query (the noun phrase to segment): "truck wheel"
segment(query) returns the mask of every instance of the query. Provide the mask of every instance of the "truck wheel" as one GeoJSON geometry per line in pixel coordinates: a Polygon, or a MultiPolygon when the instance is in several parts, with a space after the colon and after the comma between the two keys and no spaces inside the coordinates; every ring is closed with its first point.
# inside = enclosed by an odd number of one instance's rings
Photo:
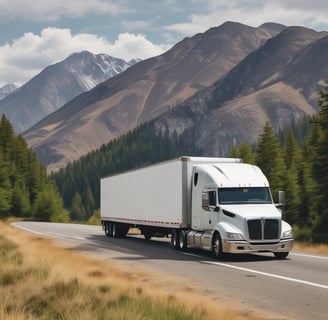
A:
{"type": "Polygon", "coordinates": [[[112,237],[118,237],[118,228],[116,223],[114,222],[112,222],[111,225],[111,232],[110,232],[112,237]]]}
{"type": "Polygon", "coordinates": [[[288,256],[289,252],[274,252],[274,255],[276,259],[280,260],[284,259],[288,256]]]}
{"type": "Polygon", "coordinates": [[[172,232],[171,237],[171,244],[173,248],[178,249],[179,249],[179,244],[180,230],[176,230],[175,228],[172,232]]]}
{"type": "Polygon", "coordinates": [[[106,235],[108,238],[110,235],[110,223],[109,222],[105,222],[104,225],[105,236],[106,235]]]}
{"type": "Polygon", "coordinates": [[[187,243],[186,234],[185,232],[181,230],[180,232],[179,239],[179,249],[183,251],[187,249],[187,243]]]}
{"type": "Polygon", "coordinates": [[[216,232],[213,237],[212,244],[212,250],[214,255],[216,259],[221,259],[223,256],[222,247],[222,243],[220,235],[218,232],[216,232]]]}

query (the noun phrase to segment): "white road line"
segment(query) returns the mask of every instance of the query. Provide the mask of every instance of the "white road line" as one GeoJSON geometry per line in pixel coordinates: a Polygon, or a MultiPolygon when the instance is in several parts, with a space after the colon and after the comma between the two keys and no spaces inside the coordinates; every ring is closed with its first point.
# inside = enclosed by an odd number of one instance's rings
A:
{"type": "Polygon", "coordinates": [[[86,238],[79,237],[77,236],[72,237],[79,240],[86,240],[86,238]]]}
{"type": "Polygon", "coordinates": [[[21,226],[15,223],[12,224],[17,228],[27,231],[31,233],[37,234],[38,235],[47,236],[47,234],[46,233],[38,232],[28,228],[24,227],[21,226]]]}
{"type": "Polygon", "coordinates": [[[328,260],[328,257],[326,256],[311,255],[307,254],[295,253],[291,253],[291,255],[299,256],[304,257],[310,258],[321,259],[328,260]]]}
{"type": "Polygon", "coordinates": [[[328,290],[328,286],[320,284],[302,280],[283,276],[278,275],[259,271],[251,269],[236,266],[218,262],[210,261],[199,261],[202,263],[207,264],[211,264],[242,271],[244,271],[257,274],[280,279],[303,284],[311,286],[317,287],[328,290]]]}
{"type": "Polygon", "coordinates": [[[15,223],[13,223],[14,226],[21,229],[37,235],[44,236],[54,236],[52,235],[59,237],[63,237],[74,239],[82,240],[86,240],[86,238],[84,238],[76,236],[69,236],[64,234],[52,232],[38,232],[33,230],[26,227],[21,226],[15,223]]]}

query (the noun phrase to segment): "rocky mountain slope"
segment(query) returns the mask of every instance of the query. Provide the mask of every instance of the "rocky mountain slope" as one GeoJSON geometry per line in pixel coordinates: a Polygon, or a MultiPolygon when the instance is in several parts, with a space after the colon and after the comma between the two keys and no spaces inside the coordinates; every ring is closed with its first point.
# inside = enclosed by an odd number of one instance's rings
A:
{"type": "Polygon", "coordinates": [[[205,153],[215,156],[221,156],[226,154],[233,144],[245,142],[252,143],[256,141],[263,128],[268,120],[276,130],[287,125],[292,121],[299,119],[317,112],[318,90],[328,88],[328,68],[325,62],[328,56],[328,33],[324,32],[320,33],[300,27],[285,28],[278,36],[268,40],[262,47],[253,52],[234,68],[222,79],[206,90],[197,94],[184,103],[181,107],[163,115],[155,121],[157,130],[168,130],[172,132],[179,128],[179,133],[186,132],[195,138],[196,145],[203,148],[205,153]]]}
{"type": "Polygon", "coordinates": [[[153,119],[175,108],[179,109],[181,104],[199,91],[212,86],[216,82],[221,79],[250,54],[262,46],[266,41],[282,31],[286,27],[278,24],[268,24],[255,28],[237,23],[228,22],[218,27],[212,28],[206,32],[184,39],[164,54],[138,63],[122,73],[100,84],[90,91],[79,96],[38,123],[24,134],[30,146],[34,148],[42,161],[49,165],[49,169],[56,169],[92,150],[148,120],[153,119]]]}
{"type": "Polygon", "coordinates": [[[0,114],[5,113],[10,120],[16,132],[19,133],[24,131],[71,100],[78,95],[93,88],[98,84],[114,76],[127,69],[131,65],[123,60],[103,54],[94,55],[89,52],[85,51],[79,53],[75,53],[71,55],[65,60],[50,66],[45,69],[17,90],[0,101],[0,114]]]}

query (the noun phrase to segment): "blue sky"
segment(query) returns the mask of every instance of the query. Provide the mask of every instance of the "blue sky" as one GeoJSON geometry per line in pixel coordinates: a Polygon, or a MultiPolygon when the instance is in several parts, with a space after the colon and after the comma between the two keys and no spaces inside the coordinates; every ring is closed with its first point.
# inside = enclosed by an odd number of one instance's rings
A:
{"type": "Polygon", "coordinates": [[[21,0],[0,0],[0,87],[8,83],[22,84],[30,79],[47,66],[64,59],[71,53],[86,50],[96,53],[104,53],[127,60],[134,58],[144,59],[162,53],[184,38],[220,25],[226,21],[233,21],[256,27],[265,22],[275,22],[284,24],[288,26],[295,25],[303,26],[320,31],[328,31],[328,0],[322,0],[170,0],[35,0],[31,1],[21,0]]]}

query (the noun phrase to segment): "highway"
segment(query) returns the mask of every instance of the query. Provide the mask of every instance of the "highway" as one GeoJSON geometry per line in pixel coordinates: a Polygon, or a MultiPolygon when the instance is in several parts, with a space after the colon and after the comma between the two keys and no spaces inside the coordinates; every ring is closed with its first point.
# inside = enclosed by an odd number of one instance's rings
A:
{"type": "Polygon", "coordinates": [[[57,244],[68,247],[108,263],[113,260],[129,266],[172,275],[185,279],[186,284],[218,300],[225,301],[231,301],[246,308],[268,312],[277,315],[274,319],[323,320],[328,319],[328,257],[308,254],[293,251],[286,260],[275,260],[272,254],[250,255],[229,255],[222,261],[215,260],[209,252],[196,250],[182,252],[172,249],[169,243],[169,239],[153,239],[149,241],[138,235],[130,235],[122,239],[106,237],[100,226],[33,222],[14,222],[14,226],[38,236],[54,238],[57,244]]]}

